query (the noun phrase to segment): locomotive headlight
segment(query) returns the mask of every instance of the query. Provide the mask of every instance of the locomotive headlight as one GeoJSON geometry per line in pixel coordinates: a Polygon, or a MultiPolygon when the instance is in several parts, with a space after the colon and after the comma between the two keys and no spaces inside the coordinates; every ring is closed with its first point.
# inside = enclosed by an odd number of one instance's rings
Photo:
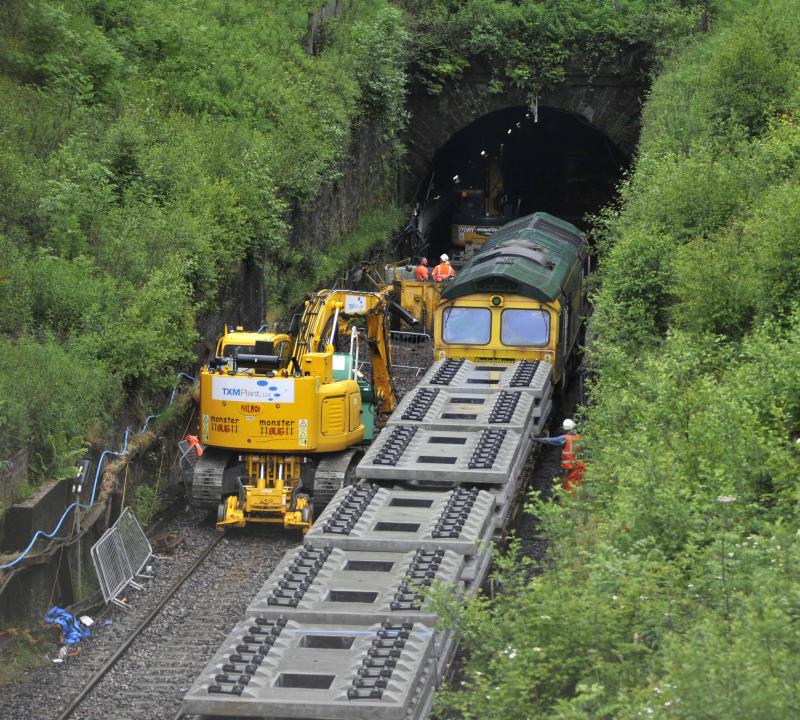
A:
{"type": "Polygon", "coordinates": [[[503,298],[500,296],[493,296],[491,299],[491,303],[494,307],[498,307],[502,305],[503,303],[503,298]]]}

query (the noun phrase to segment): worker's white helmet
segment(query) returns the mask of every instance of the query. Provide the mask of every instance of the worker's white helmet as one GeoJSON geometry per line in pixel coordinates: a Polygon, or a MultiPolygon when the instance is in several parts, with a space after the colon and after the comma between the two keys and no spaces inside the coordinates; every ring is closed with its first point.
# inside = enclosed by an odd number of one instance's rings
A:
{"type": "Polygon", "coordinates": [[[562,428],[564,432],[573,432],[576,428],[576,423],[572,419],[566,418],[562,424],[562,428]]]}
{"type": "Polygon", "coordinates": [[[440,257],[441,261],[446,262],[450,261],[449,260],[449,256],[446,254],[442,254],[440,257]]]}

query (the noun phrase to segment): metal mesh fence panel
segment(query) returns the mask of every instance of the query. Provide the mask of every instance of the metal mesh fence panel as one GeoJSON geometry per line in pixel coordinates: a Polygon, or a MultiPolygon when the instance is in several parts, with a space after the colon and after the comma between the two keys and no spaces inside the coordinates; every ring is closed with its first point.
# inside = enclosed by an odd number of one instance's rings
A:
{"type": "Polygon", "coordinates": [[[391,331],[390,338],[392,353],[392,370],[395,374],[398,370],[404,374],[411,374],[416,377],[422,372],[428,369],[433,362],[434,356],[433,338],[426,333],[399,331],[391,331]]]}
{"type": "Polygon", "coordinates": [[[121,537],[116,526],[112,526],[91,549],[91,555],[105,602],[110,602],[123,590],[132,578],[134,574],[121,537]]]}
{"type": "Polygon", "coordinates": [[[117,528],[134,575],[139,573],[152,555],[152,548],[146,536],[137,519],[130,509],[126,508],[116,523],[117,528]]]}
{"type": "Polygon", "coordinates": [[[180,453],[179,466],[183,473],[191,475],[195,466],[199,458],[196,446],[185,440],[178,441],[178,448],[180,453]]]}

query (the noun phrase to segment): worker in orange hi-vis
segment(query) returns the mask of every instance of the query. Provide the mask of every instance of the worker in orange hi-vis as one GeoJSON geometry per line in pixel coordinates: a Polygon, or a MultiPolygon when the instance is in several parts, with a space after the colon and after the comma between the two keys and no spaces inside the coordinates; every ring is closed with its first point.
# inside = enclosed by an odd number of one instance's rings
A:
{"type": "Polygon", "coordinates": [[[184,439],[192,446],[196,449],[197,455],[200,458],[203,454],[203,447],[197,436],[187,434],[184,439]]]}
{"type": "Polygon", "coordinates": [[[577,455],[580,436],[576,431],[576,423],[568,418],[563,421],[562,428],[564,434],[559,436],[533,438],[534,442],[556,446],[560,446],[562,450],[561,456],[562,488],[570,493],[582,486],[585,469],[585,463],[577,459],[577,455]]]}
{"type": "Polygon", "coordinates": [[[455,277],[455,271],[450,264],[448,255],[443,253],[440,257],[441,262],[434,268],[432,275],[433,279],[437,282],[441,282],[449,278],[455,277]]]}
{"type": "Polygon", "coordinates": [[[429,274],[428,261],[426,257],[422,255],[415,270],[415,276],[416,280],[421,282],[429,280],[429,274]]]}

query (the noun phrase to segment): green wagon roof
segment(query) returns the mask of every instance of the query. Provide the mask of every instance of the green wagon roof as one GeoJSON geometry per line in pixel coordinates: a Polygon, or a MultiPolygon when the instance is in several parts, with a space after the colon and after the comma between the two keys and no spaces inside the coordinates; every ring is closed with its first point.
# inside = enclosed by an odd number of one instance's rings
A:
{"type": "Polygon", "coordinates": [[[506,293],[519,294],[539,301],[548,302],[557,299],[566,289],[565,284],[578,281],[578,274],[571,272],[576,264],[581,264],[587,253],[587,244],[581,232],[573,225],[548,214],[539,212],[508,223],[490,237],[469,263],[464,266],[442,292],[442,297],[450,300],[466,295],[477,293],[506,293]]]}

